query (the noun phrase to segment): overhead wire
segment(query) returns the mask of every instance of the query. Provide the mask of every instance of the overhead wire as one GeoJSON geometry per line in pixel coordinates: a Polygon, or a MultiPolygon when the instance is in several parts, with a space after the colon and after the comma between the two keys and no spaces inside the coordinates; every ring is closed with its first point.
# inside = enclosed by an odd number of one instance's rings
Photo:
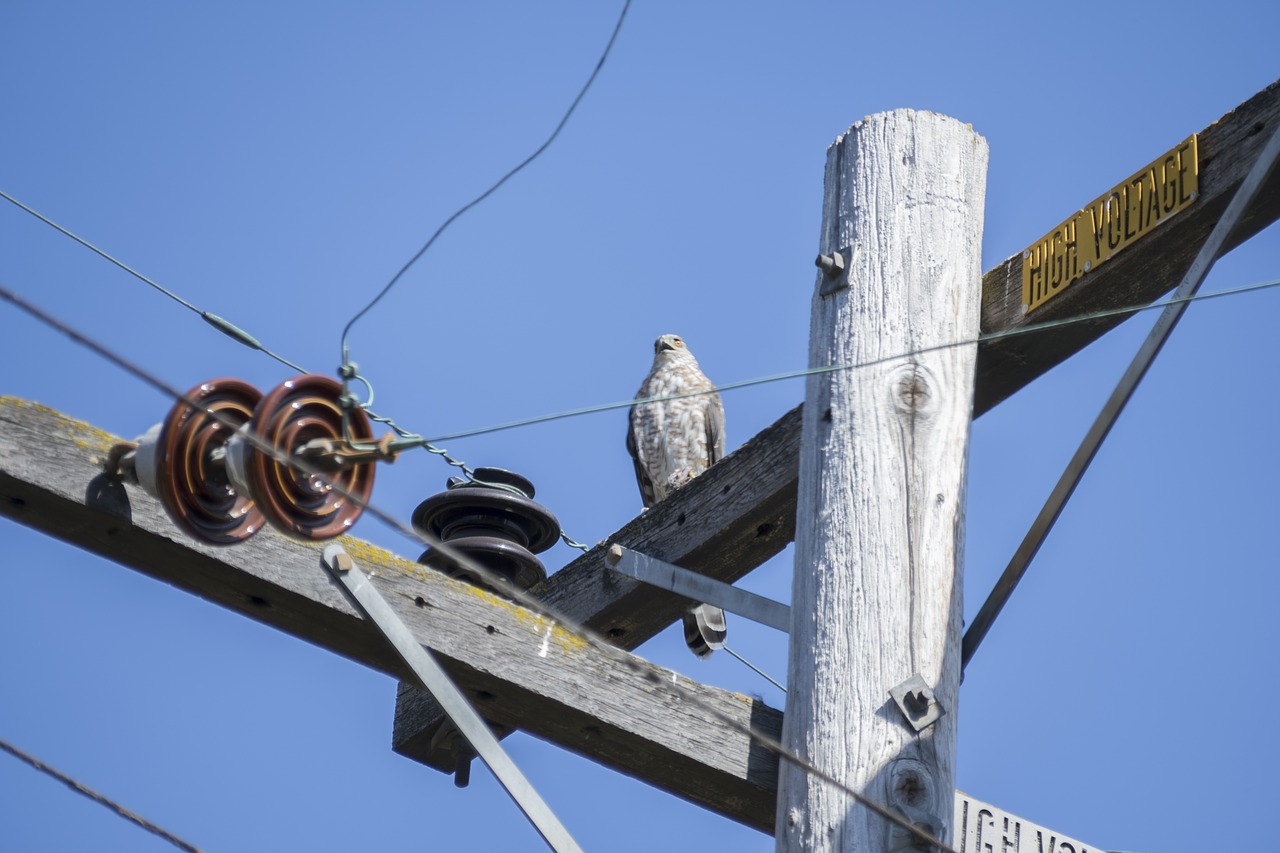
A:
{"type": "MultiPolygon", "coordinates": [[[[427,437],[423,448],[461,471],[474,481],[474,469],[434,445],[438,442],[450,441],[656,402],[663,402],[734,390],[819,374],[864,368],[912,356],[1015,337],[1120,316],[1129,316],[1185,302],[1205,301],[1271,289],[1280,286],[1280,280],[1271,280],[1182,298],[1172,297],[1154,302],[1107,309],[980,334],[973,338],[927,346],[863,362],[820,366],[783,372],[716,385],[709,389],[662,396],[642,397],[586,406],[427,437]]],[[[0,196],[50,226],[203,317],[213,316],[52,220],[1,190],[0,196]]],[[[387,426],[402,437],[423,437],[396,424],[393,420],[366,409],[370,419],[387,426]]],[[[257,344],[252,346],[300,373],[307,373],[306,369],[257,344]]],[[[572,547],[585,551],[590,548],[580,543],[568,542],[572,547]]]]}
{"type": "Polygon", "coordinates": [[[288,367],[299,372],[307,372],[297,365],[267,348],[254,336],[219,316],[202,309],[83,238],[0,189],[0,196],[12,204],[56,230],[198,315],[213,327],[252,349],[258,350],[288,367]]]}
{"type": "Polygon", "coordinates": [[[400,280],[415,263],[424,255],[447,228],[462,215],[482,202],[541,155],[557,138],[593,84],[604,65],[616,41],[632,1],[626,0],[608,41],[595,67],[551,134],[537,149],[505,174],[486,190],[449,216],[417,251],[392,277],[376,296],[350,319],[343,330],[341,340],[343,365],[348,363],[348,336],[354,324],[376,305],[400,280]]]}
{"type": "Polygon", "coordinates": [[[479,428],[464,430],[430,437],[431,442],[449,441],[656,402],[664,402],[733,390],[813,375],[862,369],[924,354],[972,345],[1125,315],[1132,315],[1186,302],[1202,301],[1260,291],[1280,286],[1280,279],[1181,298],[1171,298],[1151,303],[1109,309],[982,334],[972,338],[926,346],[859,362],[811,367],[716,385],[711,388],[668,395],[636,398],[570,409],[479,428]]]}
{"type": "Polygon", "coordinates": [[[126,820],[163,839],[176,847],[189,853],[203,853],[199,848],[153,823],[82,783],[48,765],[6,741],[0,739],[0,749],[6,752],[37,770],[57,780],[76,792],[102,805],[126,820]]]}
{"type": "MultiPolygon", "coordinates": [[[[957,853],[954,849],[902,817],[781,744],[777,739],[735,719],[690,688],[641,665],[640,659],[611,645],[599,634],[543,600],[517,588],[502,583],[503,590],[519,604],[551,619],[589,646],[630,670],[677,700],[696,706],[725,726],[739,732],[808,774],[837,789],[864,807],[909,833],[929,849],[935,848],[944,853],[957,853]]],[[[286,450],[276,447],[250,430],[242,434],[255,449],[307,476],[316,479],[392,528],[456,561],[484,583],[501,584],[501,579],[492,571],[426,531],[417,530],[336,483],[329,481],[323,472],[286,450]]],[[[221,412],[207,407],[101,344],[30,303],[0,283],[0,298],[37,320],[89,349],[172,399],[206,415],[229,429],[236,430],[241,425],[221,412]]]]}
{"type": "MultiPolygon", "coordinates": [[[[256,338],[229,321],[204,310],[98,247],[60,224],[0,189],[0,196],[26,212],[197,314],[216,328],[243,344],[264,353],[298,373],[309,373],[307,369],[268,349],[256,338]]],[[[470,482],[507,490],[512,488],[501,483],[489,483],[476,478],[474,468],[453,456],[446,450],[399,425],[392,418],[379,415],[371,409],[373,393],[372,386],[364,377],[354,374],[369,390],[369,398],[362,406],[371,420],[385,425],[402,438],[421,439],[423,449],[431,454],[439,456],[448,464],[461,470],[470,482]]],[[[562,531],[560,539],[568,546],[586,552],[590,547],[575,540],[562,531]]]]}

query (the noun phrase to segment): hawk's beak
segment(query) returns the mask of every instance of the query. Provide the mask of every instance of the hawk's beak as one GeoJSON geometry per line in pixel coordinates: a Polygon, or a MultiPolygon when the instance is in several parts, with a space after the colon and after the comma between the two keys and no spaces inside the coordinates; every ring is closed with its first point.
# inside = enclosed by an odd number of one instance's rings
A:
{"type": "Polygon", "coordinates": [[[676,348],[669,342],[665,340],[659,343],[658,350],[659,352],[673,350],[676,348]]]}

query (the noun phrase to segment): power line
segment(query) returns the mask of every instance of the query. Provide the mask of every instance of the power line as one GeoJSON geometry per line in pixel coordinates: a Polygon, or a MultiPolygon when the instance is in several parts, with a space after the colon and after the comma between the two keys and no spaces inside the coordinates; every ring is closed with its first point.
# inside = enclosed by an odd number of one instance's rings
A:
{"type": "Polygon", "coordinates": [[[4,740],[0,740],[0,749],[10,754],[37,770],[59,781],[76,792],[106,807],[121,817],[158,836],[175,846],[189,853],[204,853],[199,848],[181,839],[85,785],[47,765],[4,740]]]}
{"type": "Polygon", "coordinates": [[[257,338],[223,318],[202,309],[96,246],[8,194],[0,189],[0,196],[14,205],[68,237],[198,315],[213,327],[252,349],[259,350],[281,363],[303,374],[305,370],[263,346],[257,338]]]}
{"type": "Polygon", "coordinates": [[[342,363],[348,363],[347,339],[351,328],[389,292],[412,266],[426,253],[437,239],[452,223],[469,210],[482,202],[544,152],[556,139],[596,79],[611,51],[620,31],[632,0],[625,0],[623,8],[607,43],[593,71],[549,137],[532,153],[482,193],[459,209],[444,221],[423,245],[399,270],[373,299],[348,322],[342,333],[342,363]]]}
{"type": "Polygon", "coordinates": [[[1132,315],[1177,304],[1202,301],[1260,291],[1280,286],[1280,279],[1182,298],[1177,297],[1154,303],[1111,309],[984,334],[971,339],[928,346],[863,362],[822,366],[791,371],[718,385],[710,389],[658,397],[637,398],[583,407],[432,437],[431,442],[448,441],[644,404],[669,401],[827,373],[861,369],[918,355],[1049,330],[1121,315],[1132,315]]]}
{"type": "MultiPolygon", "coordinates": [[[[298,373],[308,373],[306,369],[264,347],[259,340],[229,321],[202,309],[138,271],[51,219],[1,190],[0,196],[41,221],[107,260],[200,316],[220,331],[252,349],[259,350],[298,373]]],[[[371,410],[373,390],[368,380],[358,374],[354,376],[369,388],[370,399],[361,406],[372,421],[384,424],[403,438],[421,439],[423,448],[429,453],[439,456],[448,464],[461,470],[471,482],[506,489],[506,485],[485,483],[476,479],[474,469],[465,462],[454,457],[446,450],[428,442],[419,435],[400,426],[391,418],[381,416],[371,410]]],[[[590,550],[588,546],[575,540],[562,531],[560,539],[568,546],[585,552],[590,550]]]]}
{"type": "MultiPolygon", "coordinates": [[[[973,339],[935,345],[859,363],[824,366],[795,370],[718,385],[712,389],[662,397],[638,398],[587,406],[425,438],[424,449],[463,471],[474,482],[474,469],[442,449],[434,446],[434,442],[443,442],[655,402],[661,402],[806,377],[810,375],[863,368],[906,357],[1045,331],[1117,316],[1128,316],[1181,303],[1203,301],[1261,291],[1280,286],[1280,279],[1146,304],[1109,309],[982,334],[973,339]]],[[[272,352],[230,322],[201,309],[35,210],[0,190],[0,196],[198,314],[216,328],[250,347],[261,351],[299,373],[308,373],[306,369],[272,352]]],[[[422,437],[367,409],[371,401],[363,406],[371,419],[386,425],[402,437],[422,437]]],[[[590,548],[568,539],[566,544],[585,551],[590,548]]]]}
{"type": "MultiPolygon", "coordinates": [[[[484,583],[499,585],[520,605],[554,620],[593,649],[614,658],[620,651],[591,629],[523,590],[503,583],[491,570],[429,533],[413,528],[328,479],[322,472],[292,454],[265,441],[252,431],[242,433],[254,448],[308,476],[328,484],[330,488],[397,531],[434,549],[460,564],[484,583]]],[[[952,848],[782,745],[778,740],[741,723],[676,680],[669,680],[645,669],[630,655],[616,658],[637,675],[681,701],[696,706],[725,726],[741,733],[805,772],[848,795],[855,801],[942,853],[957,853],[952,848]]],[[[222,413],[208,408],[146,371],[28,302],[0,284],[0,297],[44,324],[62,333],[170,397],[232,429],[240,426],[222,413]]]]}

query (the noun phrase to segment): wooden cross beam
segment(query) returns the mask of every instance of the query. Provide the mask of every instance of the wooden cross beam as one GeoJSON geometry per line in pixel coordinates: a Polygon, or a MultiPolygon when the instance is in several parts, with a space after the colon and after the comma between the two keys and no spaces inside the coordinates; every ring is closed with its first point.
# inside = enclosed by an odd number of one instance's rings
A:
{"type": "MultiPolygon", "coordinates": [[[[746,696],[693,683],[678,674],[611,647],[595,648],[547,618],[352,537],[338,539],[362,568],[378,571],[375,585],[421,644],[431,647],[448,673],[487,717],[506,723],[719,812],[767,830],[775,806],[776,764],[769,754],[717,718],[718,714],[778,737],[782,713],[746,696]],[[697,692],[698,704],[685,701],[669,685],[676,680],[697,692]]],[[[120,439],[48,408],[11,397],[0,397],[0,514],[399,679],[413,677],[379,630],[364,618],[322,566],[322,545],[293,542],[268,527],[244,543],[228,547],[209,546],[184,537],[152,497],[103,474],[100,461],[120,439]]]]}

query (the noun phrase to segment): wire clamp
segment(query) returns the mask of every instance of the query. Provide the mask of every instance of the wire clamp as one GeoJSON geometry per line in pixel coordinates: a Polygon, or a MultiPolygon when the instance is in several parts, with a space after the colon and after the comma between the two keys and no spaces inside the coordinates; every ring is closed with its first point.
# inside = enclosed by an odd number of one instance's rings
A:
{"type": "Polygon", "coordinates": [[[329,472],[351,469],[368,463],[381,461],[394,462],[402,450],[421,445],[421,441],[397,439],[394,433],[388,433],[373,443],[357,443],[342,439],[323,438],[310,440],[298,448],[295,454],[320,469],[329,472]]]}

